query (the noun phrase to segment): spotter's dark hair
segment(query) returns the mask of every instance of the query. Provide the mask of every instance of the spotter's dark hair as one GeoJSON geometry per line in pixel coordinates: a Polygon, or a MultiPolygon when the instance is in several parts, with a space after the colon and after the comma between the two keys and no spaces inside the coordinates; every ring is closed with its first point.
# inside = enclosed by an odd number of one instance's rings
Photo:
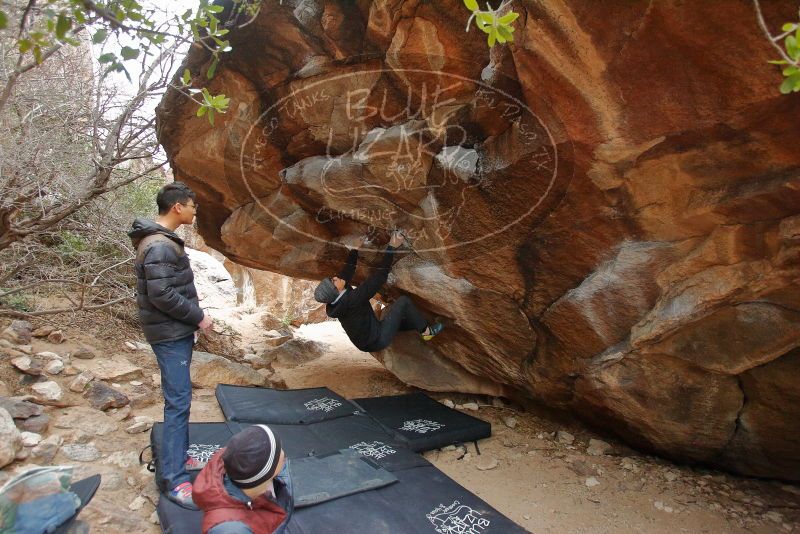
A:
{"type": "Polygon", "coordinates": [[[187,185],[181,182],[174,182],[164,186],[157,195],[156,201],[160,215],[164,215],[169,212],[172,207],[177,203],[186,204],[190,199],[196,203],[196,195],[187,185]]]}

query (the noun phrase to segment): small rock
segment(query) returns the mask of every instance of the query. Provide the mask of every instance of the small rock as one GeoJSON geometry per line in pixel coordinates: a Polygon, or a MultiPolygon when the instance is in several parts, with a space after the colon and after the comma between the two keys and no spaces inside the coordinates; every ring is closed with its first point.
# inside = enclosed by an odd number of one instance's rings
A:
{"type": "Polygon", "coordinates": [[[107,381],[122,381],[135,380],[142,376],[142,369],[131,362],[122,356],[116,355],[109,358],[101,358],[89,360],[83,359],[73,361],[73,366],[82,371],[92,371],[96,378],[107,381]]]}
{"type": "Polygon", "coordinates": [[[94,438],[94,436],[81,430],[78,430],[70,435],[70,442],[76,444],[87,444],[91,442],[94,438]]]}
{"type": "Polygon", "coordinates": [[[451,409],[455,407],[455,405],[453,401],[449,399],[444,399],[441,403],[451,409]]]}
{"type": "Polygon", "coordinates": [[[86,462],[92,462],[101,458],[101,454],[97,449],[94,444],[91,443],[87,444],[71,444],[63,445],[60,452],[71,461],[86,462]]]}
{"type": "Polygon", "coordinates": [[[42,437],[40,434],[26,431],[21,433],[22,442],[23,446],[28,447],[33,447],[37,445],[42,441],[42,437]]]}
{"type": "Polygon", "coordinates": [[[50,343],[57,344],[61,344],[67,339],[61,330],[55,330],[50,333],[47,338],[50,343]]]}
{"type": "Polygon", "coordinates": [[[769,511],[764,514],[764,518],[775,523],[782,523],[784,519],[782,515],[778,512],[772,510],[770,511],[769,511]]]}
{"type": "Polygon", "coordinates": [[[161,377],[159,373],[155,373],[151,375],[151,379],[155,387],[161,387],[161,377]]]}
{"type": "Polygon", "coordinates": [[[125,429],[126,433],[131,434],[136,434],[140,433],[145,432],[153,426],[143,422],[137,422],[130,426],[125,429]]]}
{"type": "Polygon", "coordinates": [[[105,411],[111,408],[121,408],[129,403],[129,398],[122,393],[115,390],[104,383],[95,381],[89,386],[84,395],[89,401],[92,408],[105,411]]]}
{"type": "Polygon", "coordinates": [[[16,345],[26,345],[30,344],[32,335],[32,326],[28,321],[14,320],[0,335],[3,338],[16,345]]]}
{"type": "Polygon", "coordinates": [[[17,421],[17,425],[21,430],[41,434],[47,431],[49,427],[50,419],[49,415],[45,414],[28,417],[27,419],[17,421]]]}
{"type": "Polygon", "coordinates": [[[74,392],[78,393],[82,393],[85,389],[87,385],[95,378],[93,373],[90,371],[85,371],[78,375],[69,385],[69,389],[74,392]]]}
{"type": "Polygon", "coordinates": [[[35,392],[37,396],[34,400],[35,401],[46,403],[50,403],[60,401],[63,395],[61,388],[55,381],[47,381],[34,384],[31,388],[35,392]]]}
{"type": "Polygon", "coordinates": [[[42,326],[32,331],[32,336],[36,338],[44,338],[50,335],[50,334],[56,329],[52,326],[45,325],[47,326],[42,326]]]}
{"type": "Polygon", "coordinates": [[[94,348],[87,346],[82,346],[70,354],[71,357],[83,360],[91,360],[97,357],[97,353],[94,348]]]}
{"type": "Polygon", "coordinates": [[[50,464],[57,453],[63,442],[63,439],[60,435],[54,434],[45,439],[32,449],[31,454],[34,458],[45,464],[50,464]]]}
{"type": "Polygon", "coordinates": [[[155,511],[150,515],[149,520],[152,524],[159,525],[160,523],[157,512],[155,511]]]}
{"type": "Polygon", "coordinates": [[[595,456],[601,456],[607,454],[612,448],[610,444],[601,440],[591,439],[589,441],[589,445],[586,451],[588,455],[595,456]]]}
{"type": "Polygon", "coordinates": [[[137,496],[129,505],[129,509],[132,511],[138,511],[142,509],[146,501],[146,499],[141,496],[137,496]]]}
{"type": "Polygon", "coordinates": [[[587,487],[591,488],[600,485],[600,482],[594,477],[590,477],[586,479],[585,484],[587,487]]]}
{"type": "Polygon", "coordinates": [[[502,420],[505,425],[509,428],[513,429],[517,426],[518,422],[516,418],[512,416],[507,416],[502,418],[502,420]]]}
{"type": "Polygon", "coordinates": [[[57,375],[61,373],[64,369],[64,363],[60,360],[52,360],[46,364],[44,370],[46,374],[53,375],[57,375]]]}
{"type": "MultiPolygon", "coordinates": [[[[118,451],[111,454],[101,462],[104,464],[117,466],[123,469],[128,469],[133,468],[139,465],[138,453],[133,451],[125,452],[118,451]]],[[[155,491],[155,486],[151,486],[155,491]]]]}
{"type": "Polygon", "coordinates": [[[23,446],[21,435],[14,423],[13,419],[7,410],[0,408],[0,467],[4,467],[14,461],[18,452],[23,446]]]}
{"type": "Polygon", "coordinates": [[[121,384],[117,383],[112,383],[111,386],[115,388],[120,389],[122,387],[121,384]]]}
{"type": "Polygon", "coordinates": [[[138,387],[143,385],[143,382],[139,381],[131,381],[128,383],[132,386],[138,387]]]}
{"type": "Polygon", "coordinates": [[[33,350],[31,345],[21,345],[16,347],[16,349],[23,353],[28,355],[32,355],[33,354],[33,350]]]}
{"type": "Polygon", "coordinates": [[[43,352],[40,352],[35,355],[38,358],[42,360],[62,360],[62,357],[56,353],[47,351],[43,352]]]}
{"type": "Polygon", "coordinates": [[[659,510],[662,511],[664,510],[664,503],[660,501],[655,501],[654,503],[654,507],[659,510]]]}
{"type": "Polygon", "coordinates": [[[63,372],[62,371],[62,376],[74,376],[80,374],[80,371],[70,365],[66,365],[63,372]]]}
{"type": "Polygon", "coordinates": [[[11,360],[11,364],[20,371],[31,376],[39,376],[43,373],[42,363],[37,359],[32,358],[28,356],[20,356],[22,357],[15,358],[11,360]]]}
{"type": "Polygon", "coordinates": [[[108,413],[108,415],[113,421],[121,422],[127,419],[131,416],[132,412],[131,406],[128,404],[117,410],[113,410],[108,413]]]}
{"type": "Polygon", "coordinates": [[[575,441],[575,437],[567,431],[559,430],[556,434],[556,438],[559,443],[566,445],[571,445],[575,441]]]}
{"type": "Polygon", "coordinates": [[[447,445],[449,446],[445,446],[442,450],[446,452],[449,452],[457,450],[455,445],[447,445]]]}
{"type": "Polygon", "coordinates": [[[117,423],[101,411],[92,409],[87,406],[77,406],[64,411],[63,415],[56,420],[55,427],[70,430],[82,430],[90,433],[96,436],[104,436],[113,432],[117,429],[117,423]]]}
{"type": "Polygon", "coordinates": [[[43,412],[41,406],[35,404],[18,398],[0,398],[0,407],[8,411],[12,418],[19,420],[20,419],[25,419],[42,414],[43,412]]]}
{"type": "Polygon", "coordinates": [[[26,447],[22,447],[16,454],[14,460],[17,461],[23,461],[29,458],[31,454],[31,449],[26,447]]]}
{"type": "Polygon", "coordinates": [[[462,408],[465,410],[475,411],[479,411],[479,405],[473,402],[463,403],[462,408]]]}
{"type": "Polygon", "coordinates": [[[523,515],[523,519],[528,520],[532,519],[531,518],[531,516],[529,515],[523,515]]]}
{"type": "Polygon", "coordinates": [[[492,406],[496,408],[501,408],[501,409],[506,407],[506,405],[502,398],[498,397],[493,397],[492,400],[492,406]]]}
{"type": "Polygon", "coordinates": [[[479,461],[476,466],[478,470],[483,471],[491,470],[497,468],[499,464],[498,460],[493,457],[489,457],[484,455],[479,461]]]}
{"type": "Polygon", "coordinates": [[[142,387],[127,395],[129,396],[131,408],[138,409],[144,408],[154,404],[159,400],[159,396],[154,393],[152,389],[142,387]]]}
{"type": "Polygon", "coordinates": [[[666,471],[664,474],[664,478],[669,482],[673,482],[678,479],[678,474],[673,471],[666,471]]]}
{"type": "Polygon", "coordinates": [[[621,462],[621,467],[626,470],[630,471],[634,473],[638,473],[640,469],[636,462],[629,458],[624,458],[621,462]]]}
{"type": "Polygon", "coordinates": [[[126,348],[133,351],[133,350],[137,350],[137,348],[135,344],[129,341],[127,341],[124,343],[126,348]]]}
{"type": "Polygon", "coordinates": [[[800,487],[790,485],[786,484],[788,485],[782,485],[781,488],[784,491],[791,493],[795,495],[800,495],[800,487]]]}

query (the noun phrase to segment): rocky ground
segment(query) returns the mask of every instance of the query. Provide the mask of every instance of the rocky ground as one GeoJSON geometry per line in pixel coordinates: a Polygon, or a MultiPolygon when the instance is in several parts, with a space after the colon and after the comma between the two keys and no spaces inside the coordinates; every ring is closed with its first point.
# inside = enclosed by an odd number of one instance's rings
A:
{"type": "MultiPolygon", "coordinates": [[[[561,416],[530,407],[526,409],[497,398],[435,394],[436,399],[492,422],[494,436],[480,443],[480,455],[473,445],[429,452],[426,456],[443,471],[532,532],[800,532],[800,488],[778,482],[740,478],[716,471],[675,465],[662,459],[643,455],[561,416]]],[[[160,532],[154,511],[157,495],[151,473],[139,464],[139,453],[149,442],[149,427],[161,417],[162,406],[157,369],[150,348],[134,339],[100,340],[78,330],[53,331],[45,325],[16,323],[3,332],[0,353],[0,483],[32,465],[74,464],[77,478],[99,473],[103,479],[100,491],[81,516],[97,532],[160,532]]],[[[240,350],[229,350],[228,358],[197,352],[193,364],[193,421],[222,421],[213,390],[216,382],[304,387],[325,385],[347,397],[391,394],[410,390],[368,355],[353,349],[335,322],[292,328],[253,310],[237,309],[225,313],[225,320],[239,333],[240,350]]]]}

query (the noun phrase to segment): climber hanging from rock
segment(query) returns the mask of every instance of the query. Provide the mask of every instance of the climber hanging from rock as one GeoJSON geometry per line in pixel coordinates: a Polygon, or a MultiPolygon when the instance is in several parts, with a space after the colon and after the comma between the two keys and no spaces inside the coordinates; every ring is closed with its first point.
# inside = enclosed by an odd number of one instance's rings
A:
{"type": "Polygon", "coordinates": [[[322,280],[315,290],[314,297],[318,302],[325,303],[327,315],[338,319],[350,339],[358,349],[367,352],[373,352],[383,350],[391,344],[398,331],[416,330],[425,341],[429,341],[444,329],[442,323],[429,324],[408,296],[400,296],[390,308],[384,311],[380,320],[376,316],[370,301],[387,280],[393,259],[394,251],[404,243],[405,239],[401,231],[395,231],[392,235],[380,266],[359,287],[351,288],[351,281],[356,269],[359,251],[357,247],[351,247],[346,264],[339,274],[322,280]]]}

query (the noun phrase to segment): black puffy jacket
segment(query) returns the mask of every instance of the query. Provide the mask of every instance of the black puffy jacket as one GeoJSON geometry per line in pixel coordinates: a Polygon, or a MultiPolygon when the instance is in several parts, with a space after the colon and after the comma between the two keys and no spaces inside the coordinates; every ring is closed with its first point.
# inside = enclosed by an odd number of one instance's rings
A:
{"type": "Polygon", "coordinates": [[[131,230],[128,234],[137,250],[135,269],[137,277],[137,300],[140,321],[147,341],[152,344],[180,339],[195,332],[204,315],[199,303],[189,259],[184,250],[184,242],[175,233],[152,221],[144,219],[136,219],[131,230]]]}

